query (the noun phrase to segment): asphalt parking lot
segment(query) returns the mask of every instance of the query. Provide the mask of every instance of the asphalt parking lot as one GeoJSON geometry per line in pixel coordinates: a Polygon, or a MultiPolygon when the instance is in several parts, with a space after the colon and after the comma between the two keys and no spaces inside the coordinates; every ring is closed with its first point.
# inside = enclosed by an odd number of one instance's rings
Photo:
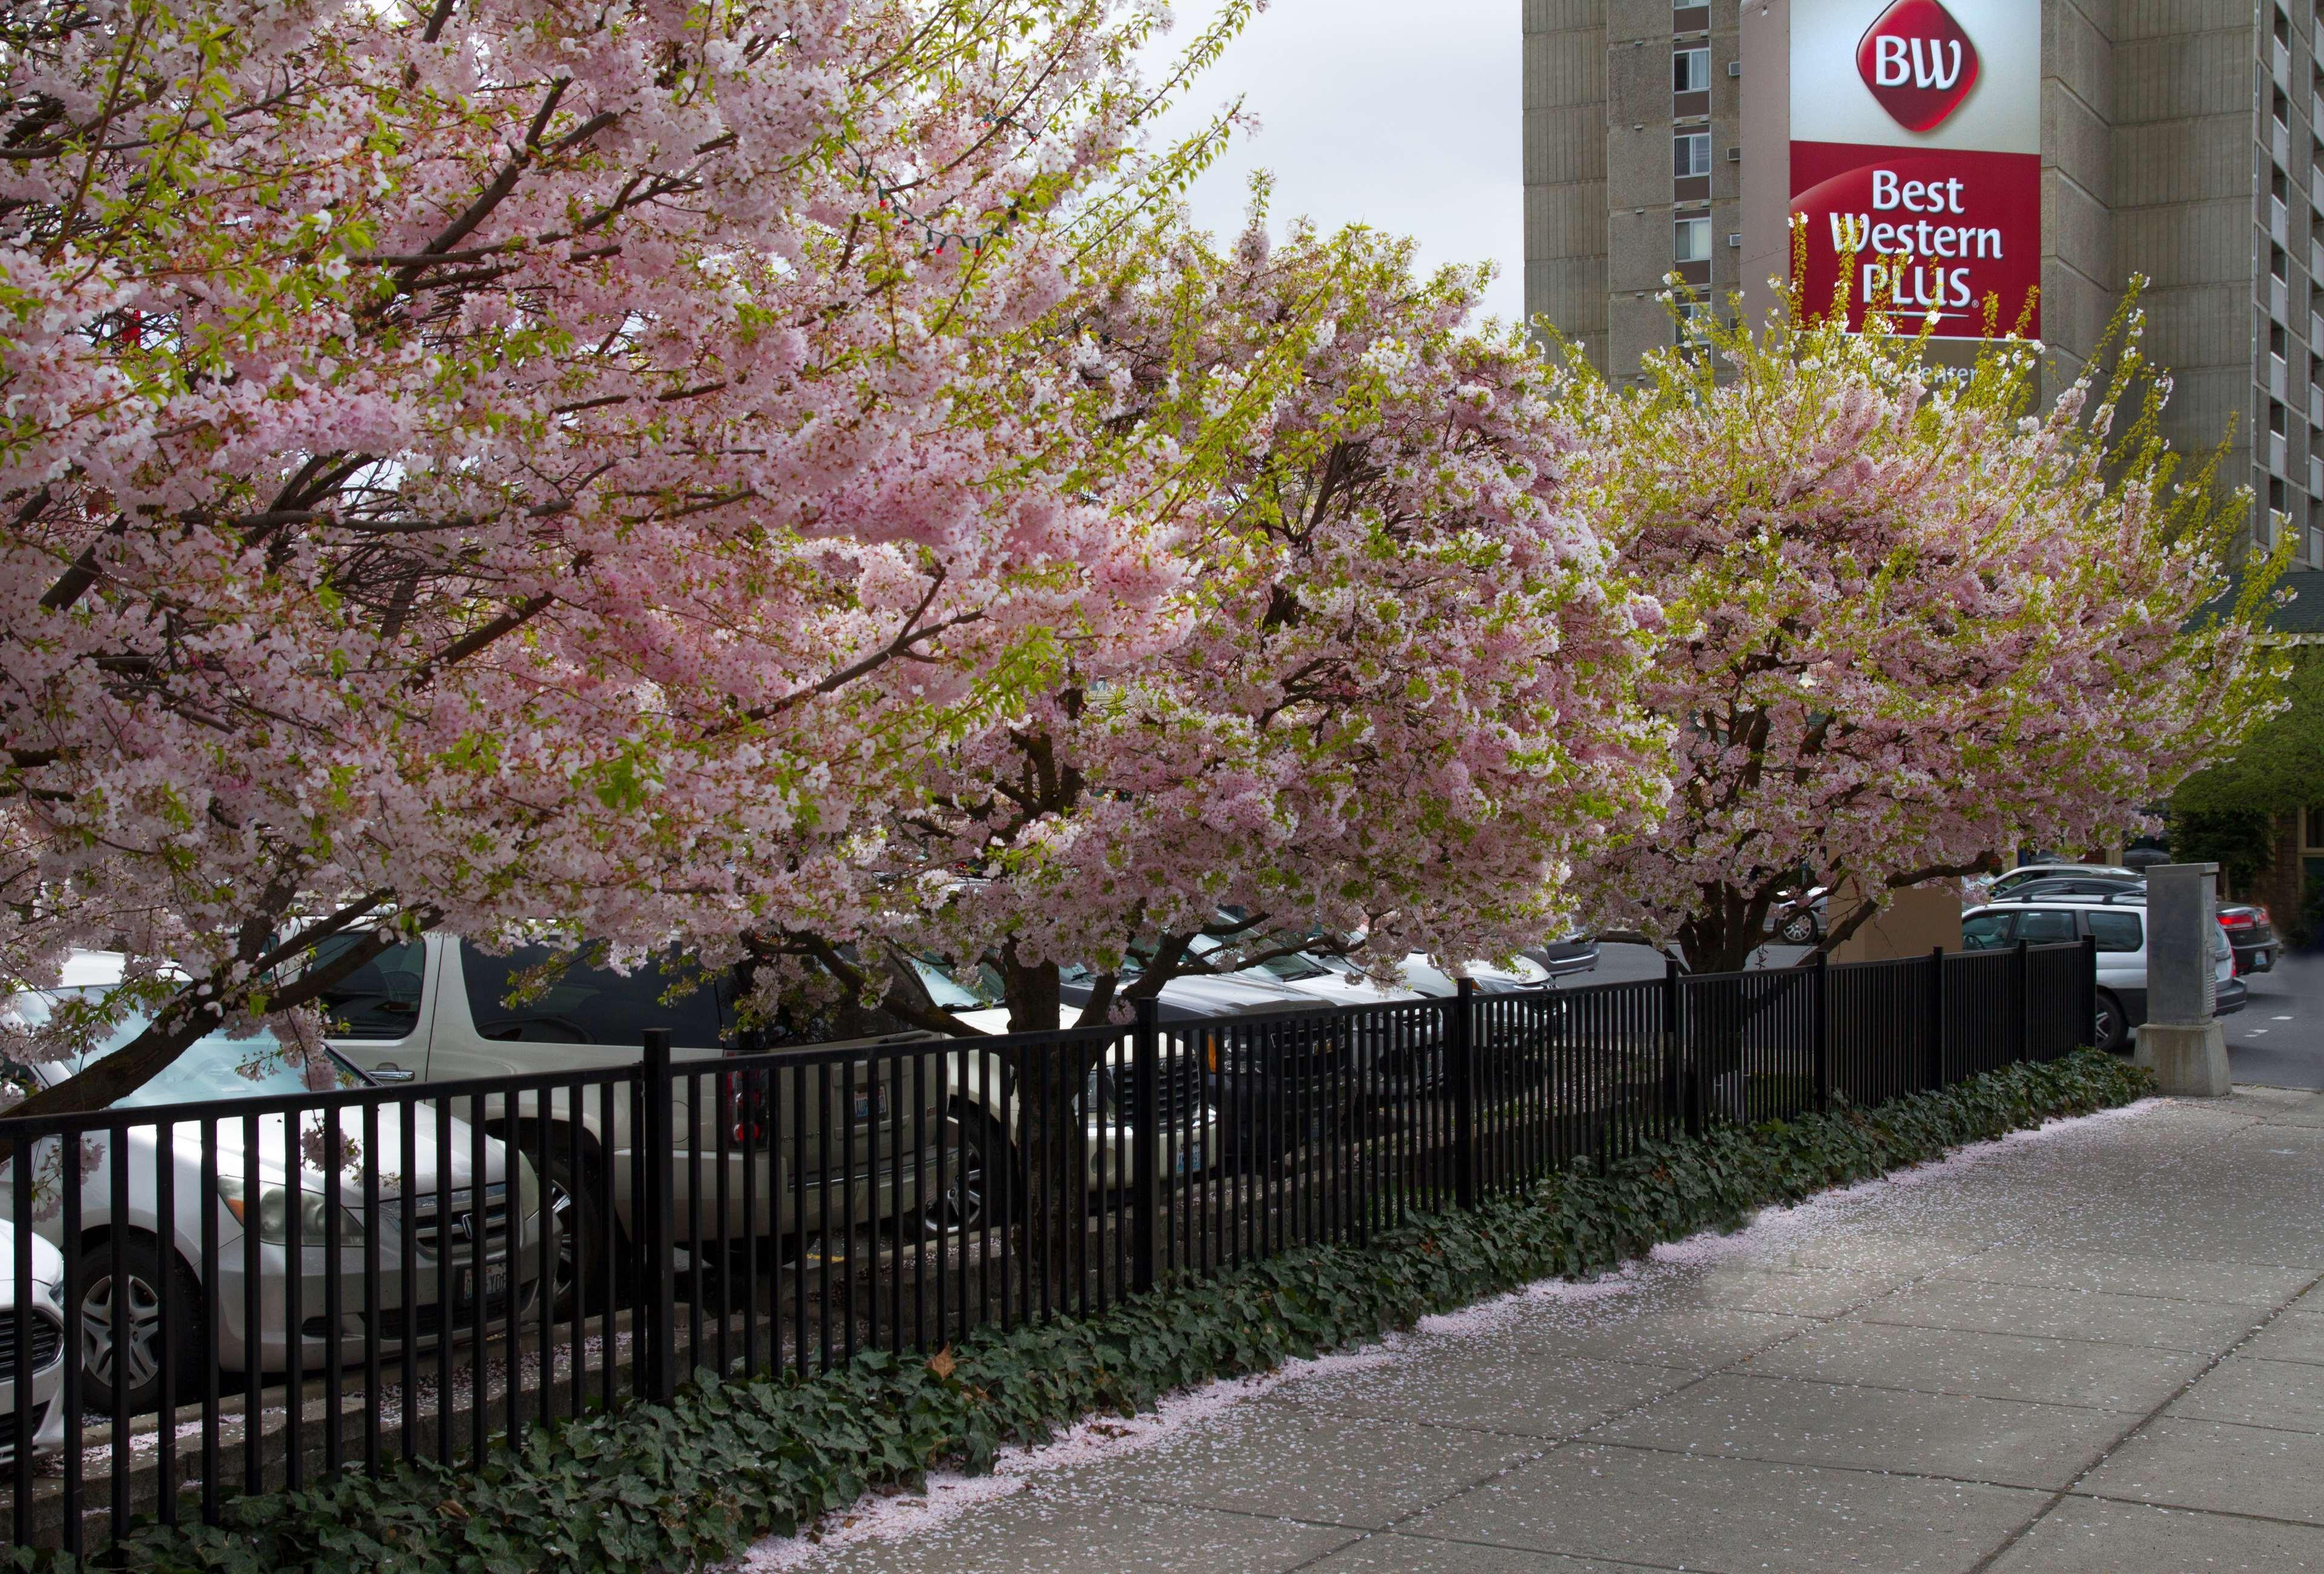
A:
{"type": "Polygon", "coordinates": [[[2280,960],[2273,971],[2246,977],[2251,996],[2244,1011],[2222,1020],[2235,1082],[2302,1088],[2324,1088],[2324,956],[2290,954],[2280,960]]]}

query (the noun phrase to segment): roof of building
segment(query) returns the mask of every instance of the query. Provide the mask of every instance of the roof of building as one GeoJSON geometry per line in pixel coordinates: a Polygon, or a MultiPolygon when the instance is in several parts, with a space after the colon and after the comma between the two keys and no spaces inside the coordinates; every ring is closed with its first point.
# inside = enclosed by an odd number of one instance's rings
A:
{"type": "Polygon", "coordinates": [[[2278,584],[2278,605],[2272,609],[2265,621],[2271,633],[2302,642],[2324,642],[2324,570],[2296,569],[2286,571],[2278,584]]]}

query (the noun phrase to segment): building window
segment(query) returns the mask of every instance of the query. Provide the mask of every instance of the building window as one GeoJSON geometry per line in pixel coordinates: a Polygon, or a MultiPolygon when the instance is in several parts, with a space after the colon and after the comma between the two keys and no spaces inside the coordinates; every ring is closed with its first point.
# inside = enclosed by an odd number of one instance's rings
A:
{"type": "Polygon", "coordinates": [[[2271,354],[2279,361],[2288,360],[2288,336],[2285,328],[2281,324],[2271,322],[2269,338],[2271,354]]]}
{"type": "Polygon", "coordinates": [[[2268,427],[2272,434],[2280,438],[2287,436],[2288,427],[2286,408],[2281,402],[2270,400],[2268,411],[2268,427]]]}
{"type": "Polygon", "coordinates": [[[2276,125],[2288,128],[2290,118],[2289,98],[2280,88],[2273,91],[2272,110],[2276,125]]]}
{"type": "Polygon", "coordinates": [[[1714,320],[1710,303],[1699,301],[1683,301],[1677,303],[1677,320],[1676,324],[1678,342],[1683,345],[1700,344],[1707,338],[1708,330],[1714,320]]]}
{"type": "Polygon", "coordinates": [[[1681,263],[1708,262],[1711,255],[1711,220],[1706,217],[1677,220],[1674,227],[1675,259],[1681,263]]]}
{"type": "Polygon", "coordinates": [[[2270,250],[2270,270],[2273,277],[2279,284],[2285,281],[2288,270],[2288,258],[2282,248],[2272,245],[2270,250]]]}
{"type": "Polygon", "coordinates": [[[2303,852],[2311,855],[2324,855],[2324,805],[2310,805],[2304,813],[2303,852]]]}
{"type": "Polygon", "coordinates": [[[1678,133],[1674,139],[1674,177],[1681,179],[1710,175],[1711,161],[1711,137],[1708,132],[1678,133]]]}
{"type": "Polygon", "coordinates": [[[1710,54],[1708,48],[1694,48],[1674,51],[1674,93],[1707,92],[1711,86],[1710,54]]]}

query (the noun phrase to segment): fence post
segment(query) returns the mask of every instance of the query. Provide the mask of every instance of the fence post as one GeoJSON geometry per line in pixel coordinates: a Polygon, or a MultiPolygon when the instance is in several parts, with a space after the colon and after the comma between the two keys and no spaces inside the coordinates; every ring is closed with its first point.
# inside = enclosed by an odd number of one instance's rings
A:
{"type": "Polygon", "coordinates": [[[2021,940],[2015,942],[2013,987],[2014,998],[2015,1036],[2013,1063],[2024,1063],[2030,1059],[2030,943],[2021,940]]]}
{"type": "Polygon", "coordinates": [[[667,1404],[675,1394],[674,1188],[676,1160],[673,1138],[674,1114],[669,1030],[647,1028],[642,1034],[643,1054],[641,1069],[643,1128],[636,1137],[645,1160],[644,1172],[648,1194],[642,1212],[641,1310],[645,1313],[644,1385],[649,1401],[667,1404]]]}
{"type": "Polygon", "coordinates": [[[1812,1048],[1816,1107],[1819,1113],[1829,1111],[1832,1099],[1834,1079],[1831,1024],[1831,1011],[1828,952],[1819,950],[1814,959],[1814,1010],[1812,1048]]]}
{"type": "Polygon", "coordinates": [[[1157,1003],[1151,996],[1136,999],[1130,1072],[1131,1101],[1137,1115],[1132,1132],[1131,1219],[1131,1288],[1136,1293],[1152,1291],[1157,1275],[1157,1223],[1159,1211],[1161,1115],[1157,1015],[1157,1003]]]}
{"type": "Polygon", "coordinates": [[[1689,1138],[1703,1135],[1703,1089],[1685,1055],[1686,1033],[1681,1032],[1678,1014],[1683,1008],[1678,980],[1678,958],[1665,950],[1662,954],[1662,1051],[1671,1063],[1671,1080],[1678,1090],[1678,1116],[1689,1138]]]}
{"type": "MultiPolygon", "coordinates": [[[[2095,1023],[2097,1009],[2097,941],[2094,934],[2085,934],[2081,940],[2082,963],[2081,973],[2081,986],[2082,1008],[2080,1019],[2080,1032],[2090,1034],[2093,1046],[2095,1042],[2095,1023]]],[[[2080,1042],[2079,1034],[2069,1042],[2070,1048],[2080,1042]]]]}
{"type": "Polygon", "coordinates": [[[1455,1175],[1456,1200],[1464,1210],[1478,1205],[1478,1155],[1473,1018],[1475,990],[1473,980],[1464,977],[1457,980],[1457,992],[1452,1014],[1451,1066],[1454,1109],[1455,1175]]]}
{"type": "Polygon", "coordinates": [[[1946,959],[1943,947],[1932,948],[1930,958],[1929,1020],[1930,1030],[1923,1071],[1925,1089],[1941,1092],[1946,1085],[1946,959]]]}
{"type": "Polygon", "coordinates": [[[1685,1055],[1686,1033],[1681,1032],[1678,1014],[1683,1008],[1678,980],[1678,958],[1665,952],[1662,958],[1662,1058],[1671,1065],[1671,1084],[1678,1092],[1678,1121],[1689,1138],[1703,1135],[1703,1089],[1685,1055]]]}

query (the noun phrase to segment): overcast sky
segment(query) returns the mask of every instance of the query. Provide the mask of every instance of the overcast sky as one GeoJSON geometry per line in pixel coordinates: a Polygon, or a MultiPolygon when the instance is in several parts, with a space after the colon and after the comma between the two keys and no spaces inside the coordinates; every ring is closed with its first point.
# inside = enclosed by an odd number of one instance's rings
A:
{"type": "MultiPolygon", "coordinates": [[[[1418,238],[1422,263],[1497,261],[1502,271],[1485,303],[1488,310],[1512,320],[1522,313],[1521,11],[1515,0],[1431,0],[1420,5],[1376,0],[1271,0],[1164,131],[1189,129],[1205,114],[1240,95],[1262,125],[1204,177],[1191,195],[1197,220],[1225,236],[1239,228],[1251,170],[1268,168],[1277,177],[1273,209],[1279,218],[1303,214],[1329,227],[1357,221],[1418,238]]],[[[1183,43],[1212,16],[1214,0],[1176,0],[1174,40],[1183,43]]]]}

